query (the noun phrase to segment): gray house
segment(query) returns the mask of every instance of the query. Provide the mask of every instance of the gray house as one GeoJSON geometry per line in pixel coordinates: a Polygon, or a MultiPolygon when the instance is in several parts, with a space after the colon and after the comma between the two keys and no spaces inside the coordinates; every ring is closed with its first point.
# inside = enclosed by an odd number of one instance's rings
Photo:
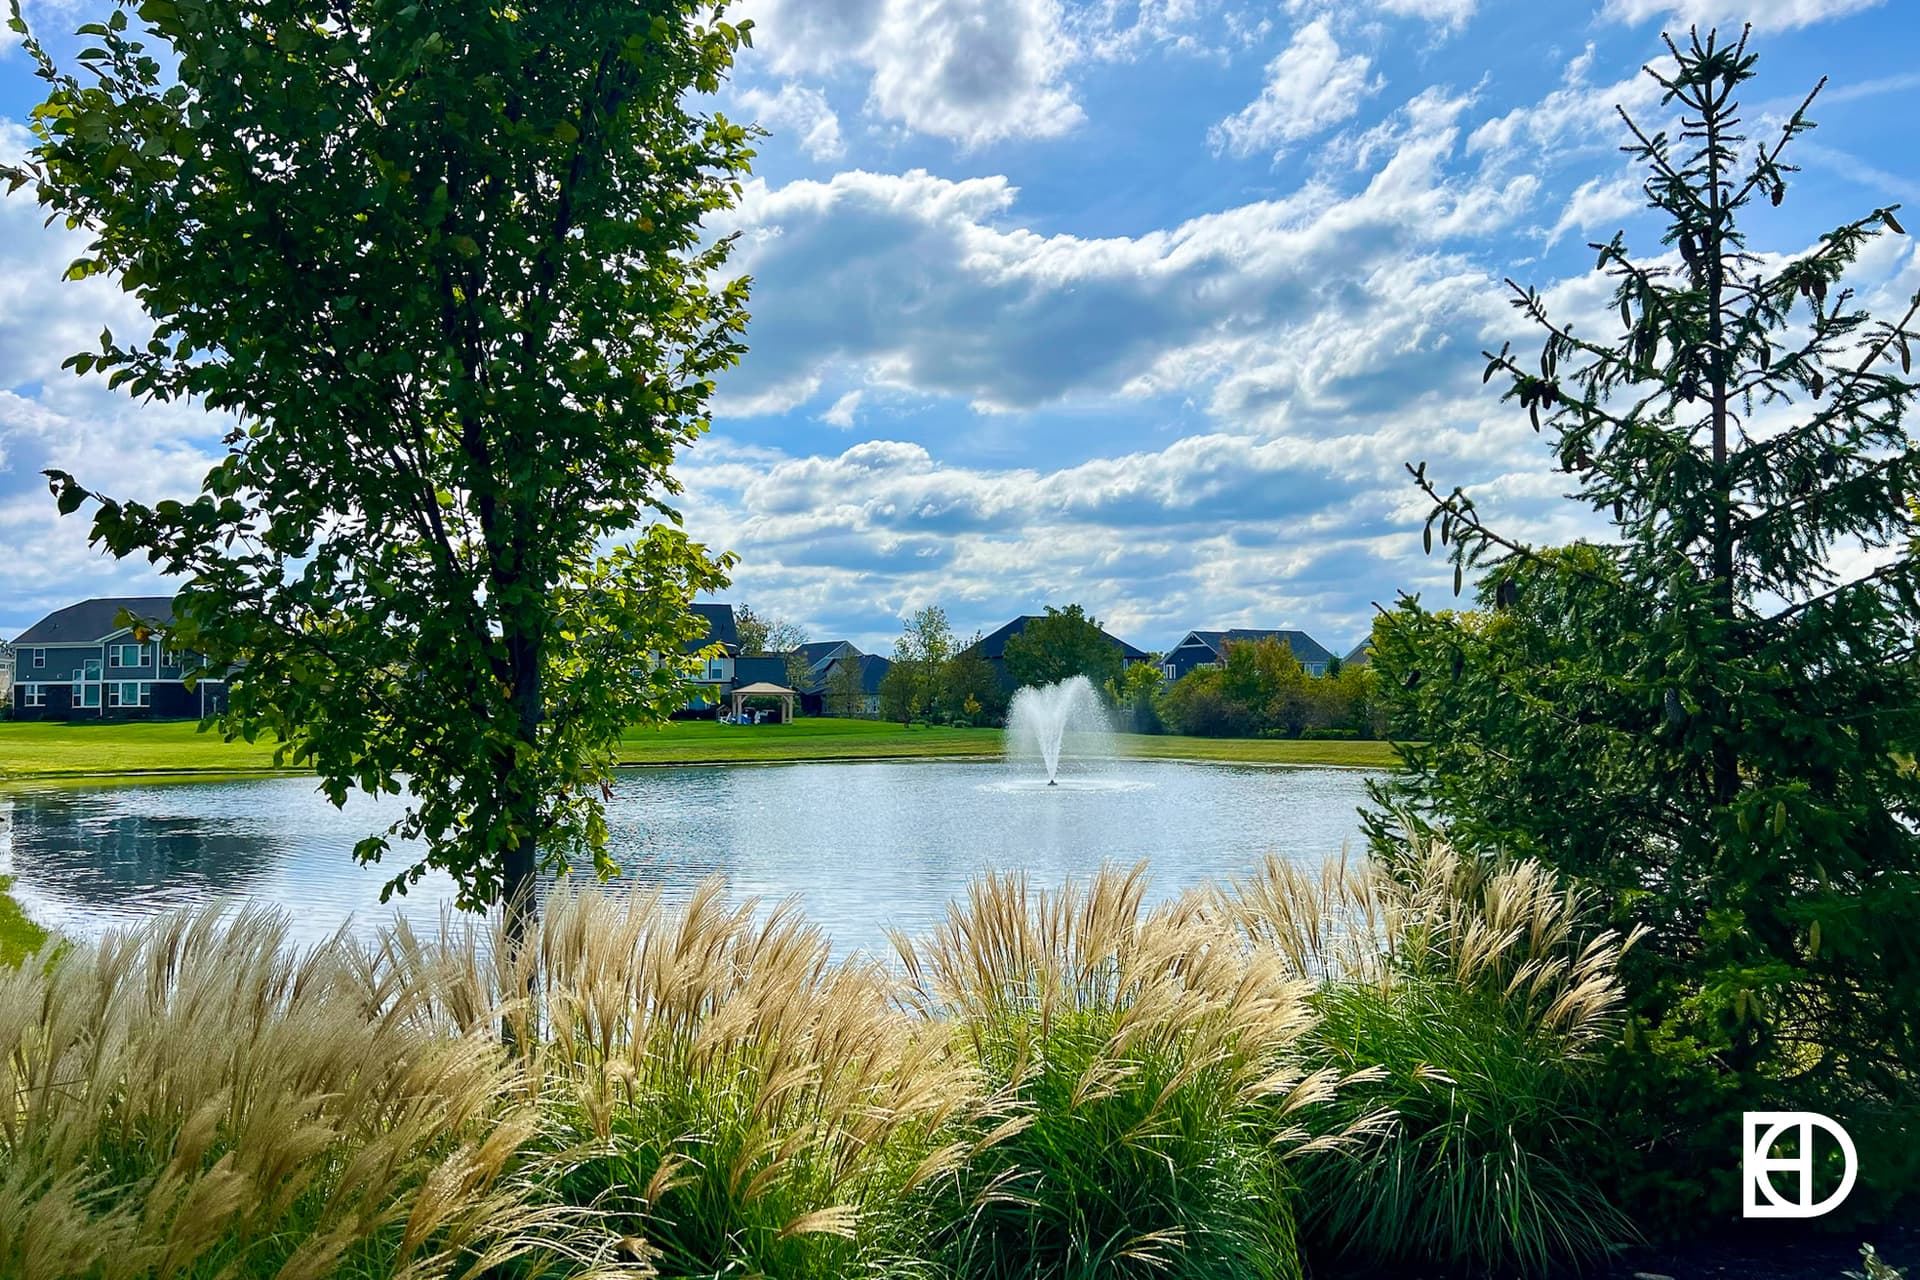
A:
{"type": "Polygon", "coordinates": [[[1287,645],[1310,676],[1322,676],[1335,655],[1305,633],[1297,630],[1236,629],[1192,631],[1162,657],[1162,673],[1168,681],[1175,681],[1198,667],[1219,665],[1223,662],[1228,644],[1275,639],[1287,645]]]}
{"type": "Polygon", "coordinates": [[[95,598],[55,611],[13,640],[14,677],[10,703],[14,717],[21,720],[156,719],[198,718],[225,709],[225,682],[199,678],[190,690],[185,680],[202,666],[198,656],[176,652],[166,643],[166,630],[174,615],[172,597],[95,598]],[[147,624],[153,633],[143,642],[117,620],[122,610],[147,624]]]}

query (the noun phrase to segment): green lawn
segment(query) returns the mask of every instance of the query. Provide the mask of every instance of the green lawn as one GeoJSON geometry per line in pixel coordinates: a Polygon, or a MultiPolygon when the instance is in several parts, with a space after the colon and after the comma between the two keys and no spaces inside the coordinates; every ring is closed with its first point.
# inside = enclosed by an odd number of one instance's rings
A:
{"type": "Polygon", "coordinates": [[[11,876],[0,876],[0,965],[16,966],[22,958],[38,949],[48,936],[46,932],[26,916],[9,892],[13,882],[11,876]]]}
{"type": "MultiPolygon", "coordinates": [[[[1003,735],[997,730],[912,727],[866,721],[808,718],[787,725],[725,726],[709,722],[676,722],[658,730],[638,730],[626,736],[620,758],[623,764],[648,765],[853,759],[884,759],[1000,755],[1003,735]]],[[[0,780],[18,780],[180,774],[236,774],[271,770],[272,744],[224,743],[218,736],[198,733],[192,723],[53,724],[0,722],[0,780]]],[[[1215,760],[1242,763],[1392,768],[1396,757],[1387,743],[1242,740],[1122,735],[1121,752],[1143,758],[1215,760]]]]}

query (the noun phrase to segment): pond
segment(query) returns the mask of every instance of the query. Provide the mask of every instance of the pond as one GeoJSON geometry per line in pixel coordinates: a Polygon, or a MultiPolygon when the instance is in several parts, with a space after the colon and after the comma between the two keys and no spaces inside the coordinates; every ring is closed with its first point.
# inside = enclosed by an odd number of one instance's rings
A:
{"type": "MultiPolygon", "coordinates": [[[[796,898],[842,949],[883,950],[887,926],[917,931],[943,916],[947,902],[986,870],[1026,870],[1043,886],[1088,874],[1103,862],[1150,862],[1154,895],[1169,896],[1199,881],[1240,876],[1269,852],[1313,863],[1361,843],[1358,810],[1368,775],[1352,771],[1128,761],[1045,786],[1019,766],[974,762],[875,762],[648,769],[622,772],[609,813],[613,852],[626,877],[682,897],[707,876],[722,875],[735,897],[796,898]]],[[[156,783],[0,793],[0,872],[15,876],[14,895],[35,920],[68,936],[87,937],[179,905],[245,900],[285,908],[300,939],[317,940],[343,925],[369,930],[400,912],[419,925],[436,926],[451,889],[445,878],[431,877],[385,907],[378,902],[383,871],[356,865],[348,854],[356,840],[383,826],[394,807],[358,797],[338,811],[304,777],[156,783]]]]}

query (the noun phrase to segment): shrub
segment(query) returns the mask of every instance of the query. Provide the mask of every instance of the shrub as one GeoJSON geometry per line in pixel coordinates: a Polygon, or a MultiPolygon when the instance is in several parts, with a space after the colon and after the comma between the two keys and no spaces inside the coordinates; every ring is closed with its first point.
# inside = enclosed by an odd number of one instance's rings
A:
{"type": "Polygon", "coordinates": [[[1359,730],[1351,728],[1306,728],[1299,734],[1300,739],[1314,741],[1338,741],[1357,740],[1360,736],[1359,730]]]}
{"type": "Polygon", "coordinates": [[[784,908],[759,921],[752,905],[723,906],[718,881],[705,884],[683,911],[667,912],[654,894],[556,893],[539,929],[537,961],[546,1004],[546,1034],[528,1067],[548,1105],[548,1138],[573,1154],[559,1194],[607,1213],[620,1231],[645,1240],[651,1263],[670,1276],[758,1275],[829,1280],[871,1273],[917,1248],[914,1194],[959,1156],[938,1141],[949,1117],[971,1097],[970,1079],[937,1035],[929,1035],[895,1005],[893,984],[869,963],[831,963],[825,937],[784,908]]]}
{"type": "Polygon", "coordinates": [[[1275,950],[1297,972],[1325,979],[1313,1002],[1322,1019],[1306,1039],[1314,1061],[1349,1078],[1315,1123],[1351,1130],[1353,1140],[1312,1156],[1300,1168],[1305,1233],[1319,1252],[1374,1263],[1442,1263],[1470,1271],[1542,1274],[1561,1264],[1586,1262],[1632,1234],[1570,1148],[1601,1124],[1590,1098],[1593,1052],[1617,1031],[1621,994],[1613,971],[1625,942],[1593,928],[1589,898],[1560,888],[1537,863],[1494,868],[1461,859],[1441,841],[1418,842],[1398,878],[1371,865],[1334,865],[1317,877],[1275,859],[1227,897],[1226,912],[1250,938],[1275,950]]]}
{"type": "Polygon", "coordinates": [[[587,1213],[539,1201],[540,1166],[524,1155],[536,1121],[515,1099],[499,1048],[483,1037],[450,1035],[423,998],[345,942],[296,953],[275,915],[172,914],[94,945],[70,946],[17,970],[0,970],[0,1073],[10,1102],[0,1133],[0,1274],[32,1280],[133,1277],[442,1277],[539,1255],[583,1264],[605,1254],[612,1241],[587,1213]]]}
{"type": "Polygon", "coordinates": [[[1294,1070],[1294,1050],[1311,1022],[1308,989],[1188,903],[1143,914],[1144,872],[1123,875],[1108,869],[1085,888],[1033,894],[1024,877],[987,877],[924,944],[896,940],[919,1007],[928,1017],[957,1019],[959,1037],[983,1070],[989,1098],[976,1119],[970,1160],[945,1181],[953,1199],[941,1256],[953,1274],[968,1277],[1079,1278],[1160,1275],[1196,1278],[1291,1277],[1299,1274],[1287,1174],[1265,1117],[1295,1111],[1329,1096],[1331,1081],[1294,1070]]]}

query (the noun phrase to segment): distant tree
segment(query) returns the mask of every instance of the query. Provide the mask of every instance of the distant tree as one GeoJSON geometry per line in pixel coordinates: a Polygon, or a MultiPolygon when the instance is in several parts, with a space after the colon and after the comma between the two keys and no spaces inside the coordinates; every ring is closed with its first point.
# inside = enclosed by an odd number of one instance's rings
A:
{"type": "Polygon", "coordinates": [[[799,624],[769,615],[763,616],[747,603],[734,607],[735,621],[741,655],[747,656],[777,656],[787,654],[807,642],[807,631],[799,624]]]}
{"type": "Polygon", "coordinates": [[[983,718],[998,720],[1004,716],[1008,699],[992,666],[981,654],[979,648],[982,637],[977,633],[966,644],[959,646],[946,663],[941,682],[942,690],[940,701],[946,707],[957,708],[973,722],[983,718]],[[975,704],[974,711],[965,710],[969,701],[975,704]]]}
{"type": "Polygon", "coordinates": [[[118,557],[140,553],[183,582],[172,639],[228,673],[227,733],[279,737],[278,760],[312,768],[336,805],[355,789],[408,796],[397,820],[354,850],[367,863],[412,843],[389,892],[445,870],[465,907],[509,900],[514,928],[526,922],[536,868],[582,855],[609,870],[601,798],[625,726],[661,718],[683,698],[682,643],[700,634],[687,602],[724,584],[726,564],[679,531],[670,462],[706,429],[713,379],[744,351],[746,281],[721,278],[733,238],[710,234],[716,215],[738,199],[752,135],[707,109],[746,34],[701,0],[547,6],[407,5],[338,0],[321,10],[269,0],[121,3],[91,25],[77,75],[61,69],[14,14],[50,96],[31,116],[36,145],[1,177],[92,238],[68,277],[116,276],[153,321],[151,338],[102,337],[67,365],[147,400],[195,402],[236,422],[197,499],[144,505],[95,493],[67,472],[48,473],[63,514],[94,502],[93,541],[118,557]]]}
{"type": "Polygon", "coordinates": [[[1224,692],[1225,673],[1217,666],[1196,667],[1166,688],[1158,700],[1159,714],[1170,729],[1177,734],[1197,736],[1238,736],[1250,732],[1250,717],[1246,708],[1230,702],[1224,692]]]}
{"type": "MultiPolygon", "coordinates": [[[[798,692],[804,692],[814,679],[811,665],[806,659],[804,654],[796,648],[786,654],[786,684],[798,692]]],[[[799,705],[796,701],[796,712],[799,705]]]]}
{"type": "Polygon", "coordinates": [[[863,717],[866,712],[861,660],[857,657],[849,655],[838,659],[833,665],[828,677],[825,700],[831,714],[851,718],[863,717]]]}
{"type": "Polygon", "coordinates": [[[968,727],[974,727],[978,725],[983,709],[983,705],[977,697],[970,694],[965,699],[962,705],[962,712],[968,727]]]}
{"type": "Polygon", "coordinates": [[[911,660],[903,661],[896,659],[880,683],[878,692],[882,719],[899,722],[909,727],[922,711],[922,682],[911,660]]]}
{"type": "Polygon", "coordinates": [[[1222,692],[1229,702],[1241,709],[1242,732],[1298,734],[1309,724],[1315,695],[1310,678],[1289,644],[1271,636],[1258,639],[1226,642],[1224,654],[1222,692]]]}
{"type": "Polygon", "coordinates": [[[1062,610],[1048,605],[1043,616],[1033,620],[1019,633],[1008,639],[1003,657],[1008,675],[1016,686],[1035,686],[1055,683],[1082,674],[1098,688],[1119,677],[1125,663],[1121,652],[1101,630],[1097,620],[1087,615],[1081,606],[1073,603],[1062,610]]]}
{"type": "MultiPolygon", "coordinates": [[[[1552,316],[1542,294],[1514,286],[1513,303],[1544,335],[1539,360],[1489,352],[1486,373],[1545,432],[1581,506],[1613,524],[1607,539],[1560,549],[1532,547],[1492,528],[1460,489],[1443,495],[1420,465],[1410,469],[1433,505],[1426,530],[1450,550],[1457,577],[1482,569],[1476,613],[1446,616],[1406,597],[1375,631],[1374,661],[1384,690],[1428,731],[1400,774],[1376,786],[1375,840],[1391,850],[1398,813],[1446,826],[1461,846],[1507,857],[1534,856],[1610,894],[1618,920],[1650,931],[1628,958],[1636,1045],[1676,1046],[1720,1072],[1741,1098],[1822,1109],[1876,1142],[1883,1175],[1914,1174],[1914,1131],[1896,1120],[1915,1109],[1913,1065],[1920,1060],[1920,771],[1920,667],[1913,658],[1920,577],[1908,497],[1920,490],[1920,455],[1903,424],[1918,390],[1910,375],[1920,295],[1876,322],[1842,280],[1876,235],[1904,231],[1891,207],[1840,226],[1800,253],[1753,254],[1739,222],[1782,200],[1792,171],[1782,155],[1807,128],[1811,95],[1774,136],[1746,155],[1735,95],[1754,72],[1746,41],[1694,36],[1654,76],[1682,123],[1670,134],[1625,123],[1670,255],[1635,260],[1621,235],[1594,247],[1613,284],[1619,329],[1575,327],[1552,316]]],[[[1702,1124],[1701,1167],[1720,1164],[1739,1104],[1723,1100],[1702,1124]]]]}
{"type": "Polygon", "coordinates": [[[954,653],[952,632],[944,610],[938,606],[925,606],[909,617],[894,648],[889,678],[894,678],[902,688],[912,685],[908,697],[914,718],[941,709],[947,663],[954,653]]]}
{"type": "Polygon", "coordinates": [[[1156,700],[1163,683],[1162,672],[1157,660],[1128,666],[1119,677],[1107,680],[1105,690],[1121,719],[1121,727],[1127,731],[1149,733],[1158,732],[1162,726],[1156,707],[1156,700]]]}

